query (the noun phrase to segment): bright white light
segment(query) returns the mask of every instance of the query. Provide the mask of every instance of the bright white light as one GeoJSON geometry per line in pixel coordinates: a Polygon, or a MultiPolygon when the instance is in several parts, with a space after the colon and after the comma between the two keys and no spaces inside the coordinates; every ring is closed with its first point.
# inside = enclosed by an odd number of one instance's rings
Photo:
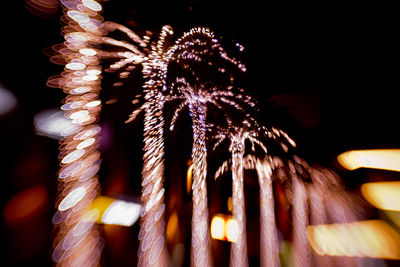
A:
{"type": "Polygon", "coordinates": [[[82,79],[86,81],[93,81],[98,79],[99,77],[96,75],[89,74],[82,77],[82,79]]]}
{"type": "Polygon", "coordinates": [[[85,153],[85,150],[81,149],[78,149],[73,151],[64,157],[61,163],[66,164],[73,162],[77,160],[82,157],[85,153]]]}
{"type": "Polygon", "coordinates": [[[140,215],[141,209],[141,205],[136,203],[119,200],[115,200],[106,210],[101,218],[101,222],[105,224],[112,224],[124,226],[132,226],[136,222],[140,215]]]}
{"type": "Polygon", "coordinates": [[[97,75],[101,74],[101,70],[97,69],[90,69],[92,70],[87,70],[87,74],[92,75],[97,75]]]}
{"type": "Polygon", "coordinates": [[[76,148],[79,149],[77,150],[83,149],[90,146],[95,142],[95,138],[90,138],[86,140],[85,140],[78,144],[76,148]]]}
{"type": "Polygon", "coordinates": [[[86,116],[90,114],[89,113],[87,110],[81,110],[76,112],[75,112],[70,115],[69,118],[73,120],[81,119],[81,118],[86,116]]]}
{"type": "Polygon", "coordinates": [[[36,134],[45,136],[56,139],[59,139],[63,137],[71,135],[77,132],[81,128],[77,125],[74,125],[70,119],[65,118],[63,112],[56,109],[48,109],[50,110],[45,110],[37,114],[34,118],[34,122],[35,130],[36,134]]]}
{"type": "Polygon", "coordinates": [[[87,22],[89,21],[89,17],[85,14],[81,12],[74,10],[72,10],[67,12],[67,15],[74,20],[79,23],[83,22],[87,22]]]}
{"type": "Polygon", "coordinates": [[[226,223],[226,237],[228,241],[232,242],[236,242],[239,236],[239,227],[238,223],[235,219],[231,218],[232,219],[228,219],[226,223]]]}
{"type": "Polygon", "coordinates": [[[95,107],[101,104],[101,101],[99,100],[93,100],[95,101],[88,102],[85,106],[86,108],[90,108],[95,107]]]}
{"type": "Polygon", "coordinates": [[[17,99],[16,98],[11,92],[7,90],[0,84],[0,116],[10,111],[15,107],[17,103],[17,99]]]}
{"type": "Polygon", "coordinates": [[[79,50],[80,53],[84,55],[91,56],[97,55],[95,54],[97,53],[96,50],[89,48],[83,48],[79,50]]]}
{"type": "Polygon", "coordinates": [[[218,216],[214,216],[211,222],[211,237],[214,239],[218,239],[222,240],[224,239],[225,231],[225,222],[223,218],[218,216]]]}
{"type": "Polygon", "coordinates": [[[86,68],[86,65],[82,63],[76,62],[73,62],[69,63],[65,66],[67,69],[74,70],[82,70],[86,68]]]}
{"type": "Polygon", "coordinates": [[[85,196],[86,192],[86,188],[84,187],[78,187],[70,192],[61,202],[59,205],[58,210],[60,211],[64,211],[74,206],[85,196]]]}
{"type": "Polygon", "coordinates": [[[101,11],[102,9],[102,5],[97,2],[93,0],[83,0],[82,3],[88,8],[94,11],[101,11]]]}
{"type": "Polygon", "coordinates": [[[82,94],[88,92],[92,90],[92,88],[88,86],[81,86],[83,87],[79,87],[74,89],[69,92],[72,94],[82,94]]]}

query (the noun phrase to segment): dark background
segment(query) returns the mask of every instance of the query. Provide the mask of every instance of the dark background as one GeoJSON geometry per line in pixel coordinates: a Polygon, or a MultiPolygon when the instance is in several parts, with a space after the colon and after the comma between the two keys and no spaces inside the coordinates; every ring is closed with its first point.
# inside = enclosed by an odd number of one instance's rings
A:
{"type": "MultiPolygon", "coordinates": [[[[155,31],[165,24],[170,24],[180,33],[196,25],[208,26],[227,43],[238,42],[245,46],[245,51],[239,57],[247,66],[248,70],[243,78],[247,93],[256,98],[260,106],[262,118],[288,132],[298,143],[298,154],[311,163],[321,164],[340,173],[349,189],[357,190],[360,184],[377,175],[384,175],[385,179],[398,179],[394,174],[368,172],[364,170],[349,173],[340,168],[335,159],[338,154],[350,149],[383,148],[399,148],[398,105],[397,89],[398,55],[393,7],[363,3],[300,3],[264,3],[260,1],[176,1],[131,1],[113,0],[105,3],[103,17],[127,25],[136,31],[155,31]]],[[[17,97],[18,105],[10,113],[0,116],[0,134],[2,157],[0,172],[2,198],[6,201],[19,191],[34,185],[44,185],[48,192],[47,208],[44,212],[45,226],[42,230],[45,237],[36,252],[28,254],[29,246],[17,253],[11,245],[13,237],[13,227],[3,224],[2,231],[5,235],[7,260],[22,265],[33,262],[49,266],[48,251],[50,244],[50,219],[54,210],[51,203],[55,196],[58,146],[57,141],[34,135],[33,116],[44,109],[59,107],[64,95],[60,89],[46,87],[47,78],[60,72],[62,68],[51,63],[46,52],[52,45],[63,41],[60,31],[62,25],[59,21],[60,9],[48,14],[27,10],[25,1],[9,1],[0,4],[1,26],[1,38],[0,83],[17,97]]],[[[140,195],[140,149],[141,123],[123,124],[132,110],[127,103],[136,93],[128,87],[108,93],[120,100],[115,105],[104,106],[103,125],[109,137],[104,147],[104,166],[102,171],[105,194],[140,195]],[[113,181],[123,181],[117,187],[113,181]]],[[[189,145],[181,149],[185,156],[179,161],[168,160],[170,176],[184,177],[186,160],[190,155],[191,137],[177,132],[167,138],[167,143],[185,140],[189,145]],[[184,170],[178,175],[172,171],[173,166],[184,170]]],[[[174,149],[167,148],[167,155],[180,156],[174,149]]],[[[136,226],[131,230],[130,235],[135,236],[136,226]]]]}

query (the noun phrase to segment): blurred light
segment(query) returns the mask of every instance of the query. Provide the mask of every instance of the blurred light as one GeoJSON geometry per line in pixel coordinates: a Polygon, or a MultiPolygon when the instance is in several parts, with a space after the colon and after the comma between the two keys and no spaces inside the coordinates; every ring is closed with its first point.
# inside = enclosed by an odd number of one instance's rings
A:
{"type": "Polygon", "coordinates": [[[84,76],[81,78],[85,81],[93,81],[98,79],[99,77],[96,75],[89,74],[84,76]]]}
{"type": "Polygon", "coordinates": [[[89,17],[85,14],[81,12],[75,10],[71,10],[67,12],[67,15],[74,20],[79,23],[82,22],[87,22],[89,21],[89,17]]]}
{"type": "Polygon", "coordinates": [[[25,7],[33,14],[42,17],[52,17],[57,15],[58,13],[58,9],[59,1],[57,0],[25,0],[25,7]]]}
{"type": "Polygon", "coordinates": [[[97,2],[93,0],[82,0],[82,3],[88,8],[94,11],[101,11],[102,9],[102,5],[97,2]]]}
{"type": "Polygon", "coordinates": [[[121,200],[116,200],[109,206],[105,212],[102,217],[101,222],[105,224],[114,224],[124,226],[132,226],[136,222],[140,215],[141,205],[136,203],[123,201],[121,200]]]}
{"type": "Polygon", "coordinates": [[[117,225],[124,226],[132,226],[138,219],[140,215],[141,209],[141,205],[137,203],[120,200],[114,199],[109,197],[101,196],[93,200],[91,208],[97,210],[99,213],[100,222],[98,219],[98,223],[117,225]]]}
{"type": "Polygon", "coordinates": [[[233,208],[233,202],[232,197],[229,197],[227,201],[227,206],[229,211],[232,212],[233,208]]]}
{"type": "Polygon", "coordinates": [[[79,50],[79,53],[84,54],[82,55],[92,56],[96,55],[97,51],[96,53],[96,50],[89,48],[83,48],[79,50]]]}
{"type": "Polygon", "coordinates": [[[27,221],[28,219],[41,211],[43,211],[47,203],[48,197],[46,188],[42,186],[36,186],[29,188],[22,191],[13,196],[7,203],[5,206],[3,213],[4,218],[7,223],[12,224],[27,221]]]}
{"type": "Polygon", "coordinates": [[[236,220],[234,219],[233,219],[231,215],[227,215],[217,214],[212,218],[211,225],[211,237],[214,239],[223,240],[231,242],[236,242],[238,238],[239,234],[239,226],[236,220]]]}
{"type": "Polygon", "coordinates": [[[214,216],[211,222],[211,237],[214,239],[224,240],[225,232],[225,221],[223,217],[219,215],[215,215],[217,216],[214,216]]]}
{"type": "Polygon", "coordinates": [[[73,70],[82,70],[86,68],[86,65],[82,63],[74,62],[70,62],[72,63],[68,63],[65,67],[68,69],[73,70]]]}
{"type": "Polygon", "coordinates": [[[186,188],[188,195],[191,191],[192,182],[193,170],[193,164],[190,164],[190,165],[187,171],[187,179],[186,188]]]}
{"type": "Polygon", "coordinates": [[[85,153],[85,150],[81,149],[77,149],[68,154],[62,159],[61,163],[66,164],[71,163],[77,160],[82,157],[85,153]]]}
{"type": "Polygon", "coordinates": [[[178,231],[178,225],[179,227],[178,221],[178,217],[176,212],[174,212],[169,218],[167,225],[166,232],[166,236],[168,241],[172,241],[173,239],[176,235],[178,231]]]}
{"type": "Polygon", "coordinates": [[[400,212],[396,211],[393,211],[388,210],[384,211],[385,216],[388,218],[395,224],[399,227],[400,227],[400,212]]]}
{"type": "Polygon", "coordinates": [[[76,149],[79,149],[77,150],[83,149],[92,145],[96,140],[95,138],[90,138],[88,139],[87,139],[83,141],[77,145],[76,149]]]}
{"type": "Polygon", "coordinates": [[[400,235],[394,229],[384,222],[379,220],[371,220],[369,221],[362,221],[350,223],[336,224],[326,225],[324,224],[307,227],[307,238],[314,251],[319,255],[339,256],[358,257],[366,257],[392,259],[400,259],[400,235]]]}
{"type": "Polygon", "coordinates": [[[365,199],[369,202],[376,207],[380,209],[387,210],[400,211],[400,181],[388,182],[382,182],[366,183],[361,186],[361,192],[365,199]]]}
{"type": "Polygon", "coordinates": [[[352,170],[359,168],[370,168],[388,170],[396,171],[400,171],[400,149],[374,149],[370,150],[354,150],[345,152],[339,155],[337,158],[340,164],[347,169],[352,170]]]}
{"type": "Polygon", "coordinates": [[[88,102],[85,106],[86,108],[90,108],[98,106],[102,103],[101,102],[100,100],[93,100],[95,101],[88,102]]]}
{"type": "Polygon", "coordinates": [[[0,116],[7,113],[13,109],[17,104],[17,100],[15,96],[8,90],[7,91],[1,83],[0,85],[0,116]]]}
{"type": "Polygon", "coordinates": [[[61,202],[58,207],[58,210],[60,211],[64,211],[74,206],[85,196],[86,192],[87,192],[85,187],[78,187],[70,192],[61,202]]]}
{"type": "Polygon", "coordinates": [[[71,120],[64,117],[64,112],[56,109],[50,109],[41,112],[35,115],[34,120],[35,132],[36,134],[45,136],[56,139],[60,139],[63,137],[71,135],[77,132],[81,127],[73,124],[71,120]]]}
{"type": "Polygon", "coordinates": [[[236,242],[238,238],[239,234],[239,227],[238,223],[235,219],[231,218],[229,218],[226,222],[226,231],[225,236],[226,234],[227,241],[232,242],[236,242]]]}

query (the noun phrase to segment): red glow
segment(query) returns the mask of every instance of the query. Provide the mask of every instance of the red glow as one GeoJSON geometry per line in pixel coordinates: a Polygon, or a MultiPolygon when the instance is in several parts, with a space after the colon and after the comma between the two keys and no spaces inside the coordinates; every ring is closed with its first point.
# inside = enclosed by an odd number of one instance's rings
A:
{"type": "Polygon", "coordinates": [[[48,200],[47,190],[42,186],[34,186],[18,193],[9,200],[5,207],[3,214],[5,221],[10,224],[19,223],[28,219],[33,218],[37,214],[43,211],[48,200]]]}

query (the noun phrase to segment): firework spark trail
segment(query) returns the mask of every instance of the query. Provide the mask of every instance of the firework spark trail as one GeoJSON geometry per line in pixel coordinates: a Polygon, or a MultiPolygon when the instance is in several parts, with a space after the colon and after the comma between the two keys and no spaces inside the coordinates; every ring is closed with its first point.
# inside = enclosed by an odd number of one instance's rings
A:
{"type": "Polygon", "coordinates": [[[260,265],[264,267],[269,266],[275,267],[280,265],[278,254],[278,237],[275,219],[275,215],[274,198],[272,184],[272,169],[268,159],[266,158],[262,160],[257,159],[256,162],[255,167],[258,176],[260,188],[260,220],[261,224],[260,245],[260,265]]]}
{"type": "Polygon", "coordinates": [[[49,78],[48,85],[62,88],[68,94],[62,107],[67,118],[71,119],[73,124],[78,125],[77,130],[64,138],[60,144],[60,165],[58,189],[58,196],[56,201],[57,211],[53,218],[55,236],[53,241],[54,249],[52,257],[58,266],[98,266],[103,245],[98,227],[95,223],[99,215],[98,211],[89,209],[92,201],[99,193],[99,186],[97,174],[101,163],[99,148],[101,129],[97,123],[101,109],[101,102],[98,97],[101,69],[94,44],[98,42],[102,34],[98,27],[101,17],[97,14],[98,9],[97,2],[85,5],[77,1],[62,1],[66,25],[63,30],[66,40],[58,51],[66,62],[64,71],[60,77],[49,78]]]}

